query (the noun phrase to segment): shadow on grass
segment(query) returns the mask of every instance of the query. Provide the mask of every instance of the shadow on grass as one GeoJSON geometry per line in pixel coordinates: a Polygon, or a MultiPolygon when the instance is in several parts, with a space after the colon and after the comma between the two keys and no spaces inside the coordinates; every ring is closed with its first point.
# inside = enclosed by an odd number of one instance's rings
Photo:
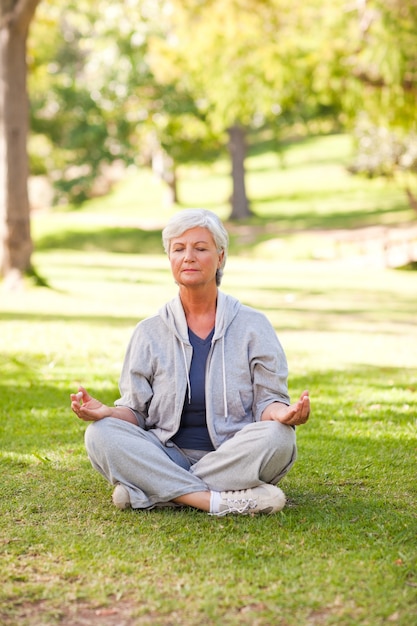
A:
{"type": "MultiPolygon", "coordinates": [[[[347,433],[344,443],[362,450],[368,445],[366,431],[376,427],[378,435],[387,442],[390,438],[390,430],[386,425],[391,424],[394,429],[409,428],[417,408],[417,369],[357,366],[338,371],[309,372],[306,376],[291,376],[290,385],[291,390],[310,388],[313,400],[313,418],[302,432],[304,438],[316,449],[315,439],[322,439],[324,432],[330,437],[340,436],[339,432],[333,434],[334,424],[345,419],[349,420],[349,430],[358,429],[357,445],[352,434],[347,433]]],[[[72,383],[57,371],[53,380],[45,380],[45,368],[47,357],[40,358],[29,354],[21,354],[17,358],[0,361],[0,396],[3,400],[0,410],[0,436],[3,441],[0,448],[27,451],[32,449],[53,447],[54,443],[69,441],[80,428],[71,428],[72,415],[69,405],[69,396],[72,383]]],[[[104,390],[95,386],[92,373],[92,384],[88,384],[89,392],[110,406],[119,396],[116,375],[111,387],[104,390]]],[[[393,433],[393,444],[398,445],[398,433],[393,433]]],[[[411,436],[410,445],[415,447],[415,440],[411,436]]],[[[362,451],[356,461],[362,456],[362,451]]]]}
{"type": "Polygon", "coordinates": [[[255,130],[250,133],[248,137],[248,157],[254,157],[261,156],[268,153],[276,154],[277,158],[283,161],[285,170],[285,156],[295,148],[302,148],[302,158],[297,159],[297,165],[311,164],[313,153],[314,157],[314,163],[324,164],[325,163],[335,163],[348,164],[349,159],[345,154],[345,148],[337,147],[336,157],[334,150],[328,150],[328,140],[333,138],[338,143],[340,143],[340,135],[338,131],[327,133],[329,134],[310,135],[302,137],[296,137],[284,140],[280,139],[279,132],[275,135],[273,129],[266,132],[264,128],[259,131],[255,130]]]}
{"type": "MultiPolygon", "coordinates": [[[[348,206],[333,212],[329,211],[325,214],[315,211],[311,206],[312,202],[321,205],[322,196],[311,197],[309,193],[304,199],[302,195],[298,194],[290,197],[277,195],[253,200],[254,214],[248,219],[226,224],[230,228],[231,242],[230,251],[233,253],[242,250],[234,234],[234,230],[254,228],[253,241],[245,243],[244,250],[248,252],[261,241],[300,231],[307,231],[341,229],[352,229],[352,238],[354,238],[354,229],[380,225],[385,215],[393,217],[397,214],[400,222],[401,214],[408,210],[406,202],[402,203],[397,201],[385,208],[370,209],[358,207],[358,201],[353,199],[353,209],[348,206]],[[288,207],[298,200],[304,205],[307,201],[310,206],[309,210],[288,211],[288,207]],[[268,204],[274,204],[274,210],[266,216],[262,215],[262,211],[268,211],[268,204]]],[[[150,254],[164,254],[160,230],[144,230],[136,227],[100,226],[93,227],[89,225],[81,229],[62,230],[42,236],[36,241],[36,249],[41,252],[58,249],[64,249],[88,252],[101,251],[125,254],[145,255],[150,254]]],[[[335,195],[333,191],[329,196],[335,195]]]]}
{"type": "Polygon", "coordinates": [[[39,314],[16,312],[2,312],[0,315],[0,321],[46,322],[45,324],[51,322],[68,322],[68,320],[73,320],[78,323],[84,323],[89,325],[93,324],[96,326],[106,326],[133,327],[142,319],[138,317],[119,317],[107,315],[84,315],[76,313],[60,314],[49,314],[45,313],[39,314]]]}
{"type": "Polygon", "coordinates": [[[83,230],[63,230],[40,237],[36,244],[37,251],[45,251],[55,249],[66,249],[90,252],[95,251],[102,251],[129,254],[162,254],[161,231],[145,230],[137,228],[97,227],[92,230],[90,226],[83,230]]]}
{"type": "MultiPolygon", "coordinates": [[[[290,387],[304,389],[304,385],[310,385],[321,391],[319,403],[324,408],[336,403],[340,400],[347,410],[356,404],[363,402],[357,390],[367,390],[367,402],[361,406],[374,406],[375,419],[382,418],[378,407],[386,405],[395,407],[394,418],[406,412],[414,406],[417,414],[417,368],[409,367],[393,367],[357,364],[338,369],[311,371],[302,376],[294,375],[290,376],[290,387]],[[397,394],[402,391],[410,395],[410,406],[406,405],[401,407],[396,404],[400,402],[397,394]],[[392,398],[387,400],[388,393],[392,393],[392,398]]],[[[355,415],[351,415],[350,419],[355,419],[355,415]]]]}
{"type": "MultiPolygon", "coordinates": [[[[63,379],[46,383],[42,368],[37,368],[29,361],[28,368],[23,368],[21,364],[2,373],[0,388],[0,397],[4,399],[0,413],[1,420],[0,429],[0,457],[4,456],[6,462],[13,464],[13,454],[9,458],[7,453],[28,454],[44,458],[63,446],[79,445],[86,424],[75,417],[70,408],[70,393],[74,391],[70,382],[63,379]]],[[[92,395],[110,406],[119,396],[116,379],[114,385],[110,390],[97,389],[93,384],[89,385],[89,391],[92,395]]],[[[19,456],[15,461],[19,464],[19,456]]]]}
{"type": "Polygon", "coordinates": [[[407,264],[403,266],[398,267],[397,270],[404,271],[417,271],[417,261],[412,261],[407,264]]]}
{"type": "MultiPolygon", "coordinates": [[[[226,224],[230,230],[230,245],[229,250],[230,254],[249,253],[261,242],[294,233],[306,231],[362,228],[379,224],[383,214],[401,213],[405,210],[404,206],[399,205],[385,210],[371,211],[362,211],[359,215],[348,210],[341,213],[336,213],[325,216],[311,212],[287,214],[285,209],[280,213],[270,214],[266,218],[256,214],[248,220],[226,224]],[[247,232],[243,247],[238,233],[243,229],[247,232]],[[249,242],[247,236],[252,228],[252,235],[249,242]]],[[[55,250],[69,250],[87,252],[103,252],[136,255],[160,255],[164,254],[161,242],[161,231],[144,231],[138,228],[101,227],[94,230],[63,230],[40,237],[36,243],[36,251],[43,252],[55,250]]],[[[351,239],[355,239],[353,230],[351,239]]]]}
{"type": "MultiPolygon", "coordinates": [[[[257,200],[258,210],[262,211],[262,204],[275,203],[274,215],[270,215],[264,220],[265,224],[273,222],[280,224],[282,233],[293,232],[301,230],[311,231],[318,230],[352,230],[352,241],[355,234],[355,229],[359,229],[374,226],[381,226],[385,215],[390,216],[391,220],[396,213],[400,219],[400,214],[408,211],[406,204],[398,203],[388,207],[368,210],[364,207],[359,209],[356,201],[354,207],[325,214],[315,211],[313,207],[307,211],[298,212],[291,208],[291,214],[288,210],[289,203],[283,198],[270,198],[257,200]]],[[[320,197],[310,203],[320,204],[320,197]]]]}
{"type": "MultiPolygon", "coordinates": [[[[401,574],[414,584],[415,574],[409,554],[415,550],[415,476],[410,469],[415,461],[415,437],[405,438],[405,427],[415,419],[398,400],[399,385],[413,397],[405,382],[408,377],[417,380],[417,370],[404,371],[399,368],[356,367],[343,372],[325,371],[292,378],[291,385],[305,389],[307,380],[320,387],[311,422],[297,430],[299,442],[299,460],[281,485],[288,497],[288,505],[279,516],[241,516],[222,518],[221,524],[210,516],[193,510],[139,512],[115,510],[111,503],[111,487],[90,467],[84,447],[83,436],[86,424],[78,420],[69,409],[69,390],[65,389],[65,381],[44,381],[30,360],[31,374],[22,366],[4,376],[0,366],[0,396],[7,400],[0,405],[0,469],[3,475],[2,494],[3,526],[14,541],[5,547],[12,552],[26,551],[34,545],[39,553],[62,553],[60,533],[65,533],[64,546],[72,551],[74,545],[95,555],[107,554],[109,543],[123,557],[136,559],[139,568],[148,555],[158,550],[158,563],[172,563],[172,559],[181,559],[181,563],[174,563],[176,577],[183,563],[197,563],[197,569],[209,567],[208,573],[230,567],[257,581],[260,570],[273,580],[282,572],[282,564],[291,561],[293,567],[301,568],[311,553],[315,560],[339,562],[350,551],[361,567],[369,561],[371,567],[395,562],[401,550],[403,564],[401,574]],[[383,411],[368,406],[368,415],[359,416],[354,404],[363,405],[355,390],[367,387],[369,400],[385,406],[383,411]],[[394,384],[390,401],[382,384],[388,377],[394,384]],[[131,555],[130,537],[146,546],[131,555]],[[92,525],[92,534],[85,533],[86,525],[92,525]]],[[[93,385],[89,391],[110,405],[118,395],[116,386],[103,392],[93,385]]],[[[21,364],[27,360],[21,355],[21,364]]]]}

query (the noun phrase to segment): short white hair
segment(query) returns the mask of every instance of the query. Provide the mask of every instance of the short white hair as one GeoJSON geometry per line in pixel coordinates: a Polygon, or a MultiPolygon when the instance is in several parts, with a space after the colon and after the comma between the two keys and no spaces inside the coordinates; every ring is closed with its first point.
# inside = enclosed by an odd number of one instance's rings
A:
{"type": "Polygon", "coordinates": [[[162,241],[165,252],[169,257],[170,249],[170,243],[173,238],[178,237],[188,230],[197,227],[202,227],[208,229],[214,240],[218,253],[223,252],[223,257],[221,265],[216,274],[216,283],[219,287],[222,278],[227,256],[229,237],[227,232],[220,218],[214,213],[205,209],[186,209],[175,214],[168,222],[162,232],[162,241]]]}

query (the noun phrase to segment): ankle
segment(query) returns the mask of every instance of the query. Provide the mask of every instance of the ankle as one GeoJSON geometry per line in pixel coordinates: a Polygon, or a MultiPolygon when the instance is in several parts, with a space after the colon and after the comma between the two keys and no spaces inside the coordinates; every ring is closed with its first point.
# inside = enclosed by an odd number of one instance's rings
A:
{"type": "Polygon", "coordinates": [[[221,499],[221,493],[216,491],[211,491],[210,494],[210,506],[209,510],[210,514],[215,514],[219,513],[220,509],[221,499]]]}
{"type": "Polygon", "coordinates": [[[172,501],[177,503],[182,504],[205,511],[206,512],[210,512],[210,507],[211,491],[203,491],[201,492],[194,492],[180,496],[172,501]]]}

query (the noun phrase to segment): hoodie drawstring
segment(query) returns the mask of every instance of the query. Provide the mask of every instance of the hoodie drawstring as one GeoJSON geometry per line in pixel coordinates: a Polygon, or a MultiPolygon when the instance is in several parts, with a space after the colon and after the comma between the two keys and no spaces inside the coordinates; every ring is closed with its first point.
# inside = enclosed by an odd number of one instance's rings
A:
{"type": "Polygon", "coordinates": [[[187,379],[188,400],[189,404],[191,404],[191,385],[189,375],[187,360],[184,345],[184,344],[181,340],[181,344],[185,367],[185,368],[187,379]]]}
{"type": "Polygon", "coordinates": [[[222,358],[223,380],[223,392],[224,412],[224,416],[225,420],[228,416],[227,405],[226,382],[226,373],[225,352],[225,338],[223,335],[222,340],[222,358]]]}

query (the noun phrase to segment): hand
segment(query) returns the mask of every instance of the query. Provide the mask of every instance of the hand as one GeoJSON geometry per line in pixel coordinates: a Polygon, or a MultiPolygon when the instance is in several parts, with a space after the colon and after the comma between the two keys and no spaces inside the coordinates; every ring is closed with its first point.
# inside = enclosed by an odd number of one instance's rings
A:
{"type": "Polygon", "coordinates": [[[309,392],[306,390],[302,392],[299,400],[293,404],[288,407],[286,412],[281,414],[278,419],[282,423],[290,425],[298,425],[306,423],[309,418],[310,414],[310,403],[309,392]]]}
{"type": "Polygon", "coordinates": [[[77,415],[77,417],[85,421],[97,421],[105,417],[110,415],[110,408],[99,401],[90,396],[88,392],[80,385],[78,393],[70,394],[72,411],[77,415]]]}
{"type": "Polygon", "coordinates": [[[262,419],[278,421],[284,424],[291,425],[300,425],[306,423],[310,415],[310,403],[309,392],[306,390],[302,392],[299,400],[295,403],[289,406],[283,404],[278,402],[274,402],[266,408],[262,416],[262,419]]]}

